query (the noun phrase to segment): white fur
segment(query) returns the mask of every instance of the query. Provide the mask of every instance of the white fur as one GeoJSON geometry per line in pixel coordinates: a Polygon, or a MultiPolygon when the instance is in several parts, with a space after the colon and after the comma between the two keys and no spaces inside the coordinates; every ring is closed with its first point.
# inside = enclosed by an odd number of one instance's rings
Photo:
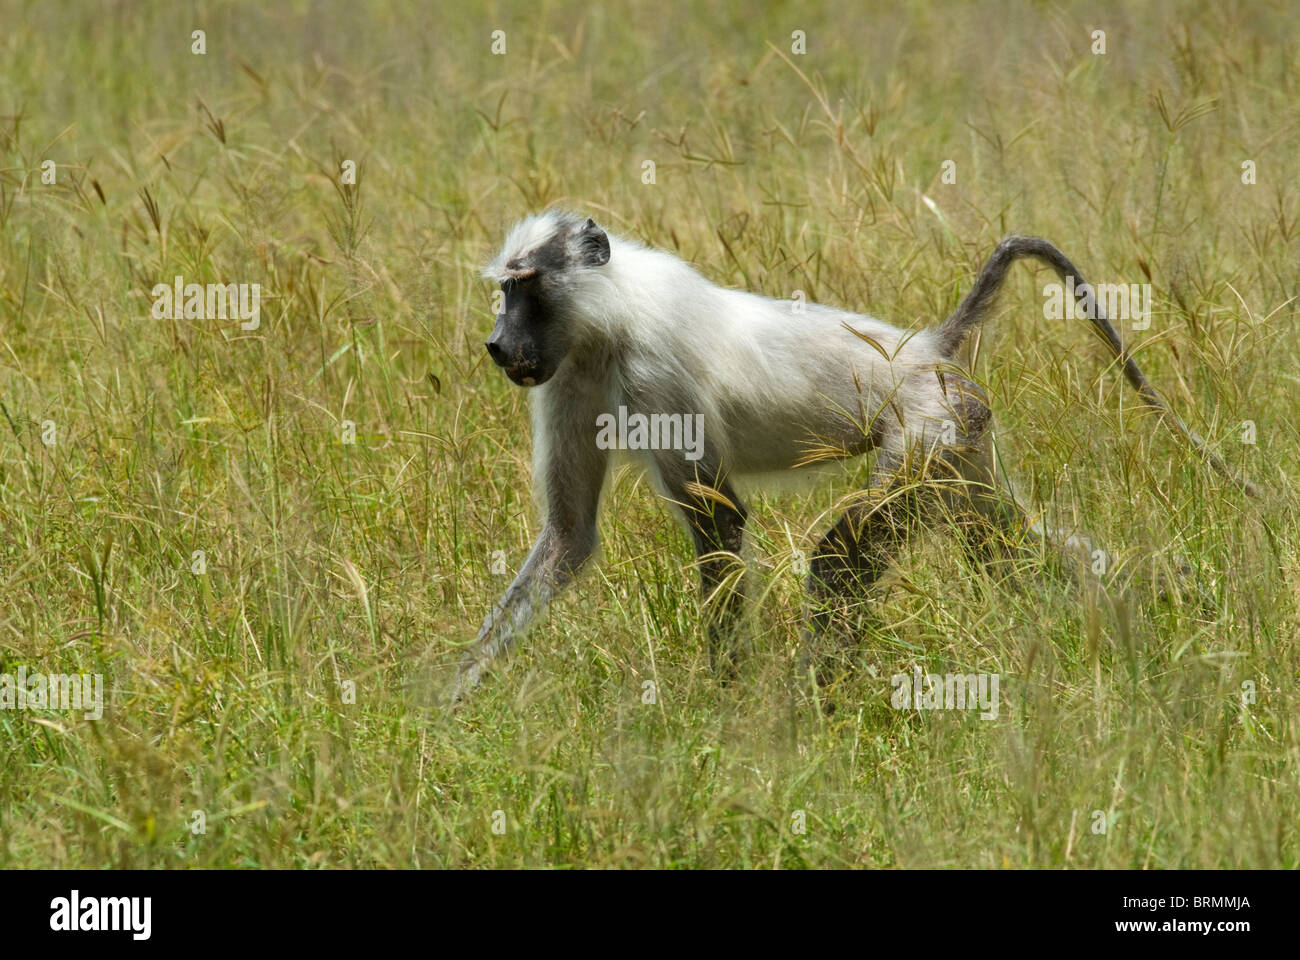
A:
{"type": "MultiPolygon", "coordinates": [[[[596,412],[615,412],[620,404],[649,413],[703,413],[706,446],[729,476],[793,469],[820,447],[835,448],[843,456],[861,453],[871,445],[867,436],[876,417],[893,418],[878,435],[881,448],[899,457],[916,441],[931,442],[943,420],[952,416],[935,372],[935,352],[929,331],[904,331],[871,317],[815,304],[802,305],[717,286],[676,256],[609,234],[611,254],[608,264],[572,268],[565,279],[574,347],[551,380],[533,390],[535,424],[556,422],[543,412],[553,404],[562,417],[582,416],[575,430],[594,430],[578,396],[590,389],[584,352],[616,344],[611,376],[592,400],[596,412]],[[900,410],[921,411],[922,417],[899,425],[900,410]],[[846,326],[870,338],[879,348],[854,335],[846,326]]],[[[552,211],[528,218],[511,229],[501,253],[483,274],[498,279],[510,275],[506,265],[542,246],[556,234],[583,222],[569,214],[552,211]]],[[[534,430],[538,463],[547,463],[549,432],[534,430]]]]}

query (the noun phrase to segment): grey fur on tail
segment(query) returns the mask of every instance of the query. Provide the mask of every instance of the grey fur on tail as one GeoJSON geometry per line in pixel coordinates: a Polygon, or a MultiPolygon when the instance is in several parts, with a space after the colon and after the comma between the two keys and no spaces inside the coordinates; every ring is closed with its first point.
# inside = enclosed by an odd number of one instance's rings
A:
{"type": "Polygon", "coordinates": [[[1122,364],[1123,373],[1144,403],[1156,411],[1173,432],[1187,439],[1216,471],[1253,497],[1261,497],[1262,491],[1256,484],[1242,477],[1213,452],[1199,435],[1185,424],[1164,402],[1128,352],[1115,328],[1097,303],[1091,287],[1074,264],[1053,244],[1040,238],[1013,236],[1002,241],[985,264],[971,290],[955,310],[934,332],[936,347],[946,357],[951,358],[974,328],[982,321],[1010,266],[1015,260],[1026,257],[1038,259],[1053,268],[1063,279],[1074,277],[1076,297],[1081,302],[1093,298],[1090,321],[1122,364]]]}

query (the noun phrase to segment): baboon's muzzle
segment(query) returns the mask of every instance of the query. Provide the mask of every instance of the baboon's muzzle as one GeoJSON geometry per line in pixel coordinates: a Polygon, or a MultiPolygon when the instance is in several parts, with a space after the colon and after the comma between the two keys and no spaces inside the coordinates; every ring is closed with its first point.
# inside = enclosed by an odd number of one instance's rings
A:
{"type": "Polygon", "coordinates": [[[518,385],[527,387],[538,385],[549,378],[549,374],[544,374],[538,362],[524,359],[517,354],[507,350],[502,345],[496,335],[486,341],[485,346],[494,362],[503,369],[511,380],[518,385]]]}

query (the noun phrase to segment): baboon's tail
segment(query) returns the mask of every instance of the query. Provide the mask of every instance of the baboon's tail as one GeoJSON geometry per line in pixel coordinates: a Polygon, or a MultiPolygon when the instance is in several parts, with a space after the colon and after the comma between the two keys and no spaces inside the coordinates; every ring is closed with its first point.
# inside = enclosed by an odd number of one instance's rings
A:
{"type": "Polygon", "coordinates": [[[1063,280],[1073,276],[1076,298],[1083,304],[1092,324],[1122,364],[1123,373],[1145,404],[1156,410],[1171,430],[1189,441],[1217,472],[1238,486],[1250,496],[1259,497],[1262,492],[1257,485],[1241,477],[1207,446],[1204,440],[1171,411],[1152,386],[1124,346],[1116,330],[1097,302],[1093,289],[1067,257],[1052,244],[1040,238],[1011,236],[1000,243],[984,266],[971,290],[956,309],[935,331],[936,346],[944,357],[951,358],[969,334],[983,319],[1011,264],[1021,257],[1033,257],[1051,266],[1063,280]]]}

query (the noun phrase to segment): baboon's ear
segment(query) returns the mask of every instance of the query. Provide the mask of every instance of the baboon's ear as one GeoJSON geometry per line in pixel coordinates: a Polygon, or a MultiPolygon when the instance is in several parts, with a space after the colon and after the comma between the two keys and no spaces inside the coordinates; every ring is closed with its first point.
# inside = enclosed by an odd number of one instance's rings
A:
{"type": "Polygon", "coordinates": [[[591,266],[601,266],[609,262],[611,255],[609,240],[607,235],[590,217],[578,232],[578,248],[580,258],[584,264],[591,266]]]}

